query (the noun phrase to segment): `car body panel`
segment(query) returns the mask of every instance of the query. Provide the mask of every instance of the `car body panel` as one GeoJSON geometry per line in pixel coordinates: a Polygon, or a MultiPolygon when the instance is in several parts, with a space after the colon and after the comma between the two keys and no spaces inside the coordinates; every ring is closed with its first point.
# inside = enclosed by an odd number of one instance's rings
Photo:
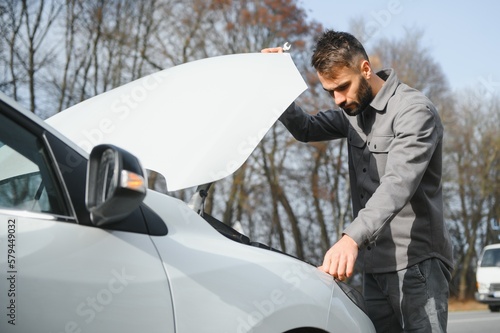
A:
{"type": "Polygon", "coordinates": [[[169,232],[168,237],[152,237],[168,273],[175,308],[177,332],[234,332],[282,332],[299,327],[313,327],[331,332],[370,332],[371,323],[364,313],[347,298],[330,276],[311,265],[287,255],[232,241],[221,235],[197,214],[180,201],[155,192],[149,192],[145,202],[168,222],[169,232]],[[184,256],[175,256],[182,252],[184,256]]]}
{"type": "Polygon", "coordinates": [[[0,286],[0,307],[2,311],[1,332],[174,332],[173,312],[168,281],[155,248],[149,236],[117,231],[110,231],[59,221],[19,217],[15,210],[7,213],[4,209],[0,214],[0,263],[2,282],[0,286]],[[12,312],[15,326],[8,322],[12,312]],[[14,242],[9,243],[9,235],[15,235],[14,242]],[[15,227],[15,233],[10,229],[9,225],[15,227]],[[8,258],[7,253],[12,253],[12,257],[8,258]]]}
{"type": "Polygon", "coordinates": [[[199,60],[173,67],[147,76],[82,102],[49,118],[47,122],[88,152],[97,144],[108,143],[117,145],[129,151],[138,157],[146,168],[159,172],[165,177],[169,192],[215,181],[230,175],[240,167],[282,113],[307,87],[289,54],[270,54],[252,53],[222,56],[199,60]]]}

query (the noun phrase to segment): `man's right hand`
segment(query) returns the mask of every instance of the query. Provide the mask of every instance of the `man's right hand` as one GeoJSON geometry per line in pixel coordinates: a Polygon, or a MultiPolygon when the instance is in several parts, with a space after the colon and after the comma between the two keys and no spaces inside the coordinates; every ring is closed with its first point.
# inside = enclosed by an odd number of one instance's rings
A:
{"type": "Polygon", "coordinates": [[[351,237],[346,234],[344,234],[337,243],[332,246],[327,252],[324,257],[323,264],[318,268],[321,270],[342,281],[352,276],[353,275],[354,267],[358,253],[358,245],[351,237]]]}
{"type": "Polygon", "coordinates": [[[283,47],[275,47],[271,48],[266,48],[261,50],[261,53],[283,53],[284,51],[283,52],[283,47]]]}

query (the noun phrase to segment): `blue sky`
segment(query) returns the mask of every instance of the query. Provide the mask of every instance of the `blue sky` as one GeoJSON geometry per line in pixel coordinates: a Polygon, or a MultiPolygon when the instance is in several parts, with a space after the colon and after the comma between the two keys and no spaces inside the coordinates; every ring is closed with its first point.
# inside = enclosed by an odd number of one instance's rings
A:
{"type": "Polygon", "coordinates": [[[332,28],[336,30],[349,31],[349,23],[354,18],[366,18],[366,25],[378,30],[374,38],[387,37],[391,38],[402,36],[405,28],[416,28],[422,30],[424,34],[422,44],[429,49],[432,56],[441,66],[447,78],[452,89],[474,88],[479,85],[491,92],[500,93],[500,1],[494,0],[478,0],[474,1],[446,0],[348,0],[341,1],[333,0],[303,0],[302,5],[308,12],[308,16],[320,22],[327,28],[332,28]]]}

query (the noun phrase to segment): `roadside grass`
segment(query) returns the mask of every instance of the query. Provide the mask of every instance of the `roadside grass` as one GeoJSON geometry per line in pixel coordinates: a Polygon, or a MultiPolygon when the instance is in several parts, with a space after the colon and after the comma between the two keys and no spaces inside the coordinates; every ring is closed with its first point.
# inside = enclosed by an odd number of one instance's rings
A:
{"type": "Polygon", "coordinates": [[[459,301],[455,298],[450,298],[448,305],[450,313],[452,311],[469,311],[484,310],[488,310],[488,306],[484,304],[478,302],[474,300],[469,300],[459,301]]]}

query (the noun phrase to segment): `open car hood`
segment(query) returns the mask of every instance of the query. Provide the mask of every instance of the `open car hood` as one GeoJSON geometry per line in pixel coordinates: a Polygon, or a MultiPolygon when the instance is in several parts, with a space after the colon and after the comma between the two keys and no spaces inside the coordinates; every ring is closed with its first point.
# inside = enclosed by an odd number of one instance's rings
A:
{"type": "Polygon", "coordinates": [[[89,153],[96,144],[107,143],[117,145],[136,155],[147,169],[153,170],[165,176],[168,191],[172,191],[212,182],[230,175],[242,165],[280,115],[307,87],[289,54],[270,54],[253,53],[213,57],[176,66],[142,78],[84,101],[57,114],[46,120],[49,124],[89,153]]]}

